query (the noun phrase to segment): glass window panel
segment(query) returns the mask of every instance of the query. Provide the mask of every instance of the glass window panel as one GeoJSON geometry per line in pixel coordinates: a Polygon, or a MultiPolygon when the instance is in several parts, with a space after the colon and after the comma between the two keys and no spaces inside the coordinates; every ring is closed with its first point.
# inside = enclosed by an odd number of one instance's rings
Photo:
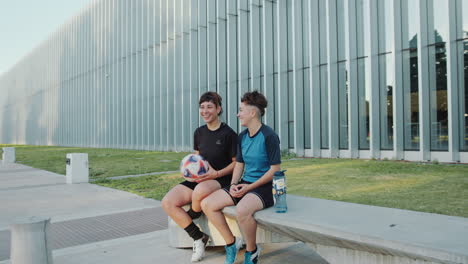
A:
{"type": "MultiPolygon", "coordinates": [[[[462,117],[461,130],[462,128],[461,134],[463,138],[462,137],[461,144],[461,149],[467,152],[468,148],[468,40],[463,41],[464,49],[464,89],[464,100],[462,100],[462,104],[461,104],[463,108],[461,109],[462,117]]],[[[468,12],[464,12],[465,17],[468,16],[468,12]]],[[[465,6],[468,6],[468,3],[464,3],[465,6]]],[[[464,11],[468,11],[468,10],[464,8],[464,11]]],[[[466,35],[466,30],[465,33],[466,35]]]]}
{"type": "Polygon", "coordinates": [[[346,59],[346,55],[347,49],[346,50],[345,27],[346,23],[345,16],[345,5],[344,0],[337,0],[337,38],[338,44],[337,42],[338,52],[338,59],[339,61],[344,60],[346,59]]]}
{"type": "Polygon", "coordinates": [[[326,6],[326,2],[324,1],[319,1],[319,32],[320,54],[319,56],[320,64],[327,63],[327,53],[328,49],[327,42],[327,24],[326,17],[327,19],[326,6]]]}
{"type": "Polygon", "coordinates": [[[293,91],[294,83],[293,85],[294,78],[294,74],[292,71],[288,72],[288,94],[287,92],[288,99],[287,97],[288,103],[288,117],[289,123],[288,121],[289,137],[289,148],[294,148],[294,139],[295,141],[294,134],[294,129],[296,125],[296,121],[294,115],[295,110],[294,107],[294,89],[293,91]]]}
{"type": "Polygon", "coordinates": [[[461,121],[460,128],[461,129],[460,134],[461,139],[460,142],[460,148],[463,152],[468,150],[468,40],[466,40],[468,37],[468,0],[463,0],[462,5],[462,37],[465,38],[464,42],[459,42],[463,47],[463,69],[464,77],[461,77],[462,85],[460,85],[461,92],[460,113],[461,113],[460,120],[461,121]]]}
{"type": "Polygon", "coordinates": [[[406,48],[417,48],[417,35],[419,24],[419,0],[406,0],[407,6],[406,10],[403,6],[403,11],[406,11],[406,13],[408,24],[403,26],[407,27],[408,36],[408,43],[403,43],[403,47],[406,48]]]}
{"type": "Polygon", "coordinates": [[[346,66],[346,62],[340,62],[338,72],[338,86],[339,112],[339,124],[340,122],[339,131],[339,149],[348,149],[348,98],[349,92],[348,87],[348,74],[346,66]]]}
{"type": "MultiPolygon", "coordinates": [[[[363,41],[364,53],[363,55],[369,56],[371,52],[371,43],[366,40],[370,39],[370,31],[371,33],[370,26],[370,22],[369,11],[368,13],[370,3],[368,2],[371,0],[363,0],[362,2],[361,10],[358,10],[363,13],[361,14],[357,14],[363,16],[363,30],[364,30],[363,34],[364,38],[363,41]]],[[[363,44],[359,44],[359,40],[357,45],[361,45],[363,44]]]]}
{"type": "Polygon", "coordinates": [[[379,18],[379,39],[380,37],[379,44],[379,52],[387,52],[393,50],[393,33],[394,29],[393,24],[393,4],[394,0],[382,0],[378,2],[379,14],[381,14],[381,18],[379,18]]]}
{"type": "Polygon", "coordinates": [[[366,0],[357,0],[356,7],[356,22],[357,42],[357,56],[360,57],[364,56],[364,27],[364,1],[366,0]]]}
{"type": "Polygon", "coordinates": [[[435,65],[435,67],[431,67],[435,70],[434,74],[430,80],[436,83],[431,83],[430,100],[430,120],[431,150],[448,150],[448,122],[447,99],[447,83],[446,46],[444,42],[448,41],[448,2],[445,0],[433,0],[433,7],[434,33],[433,43],[439,43],[430,47],[430,57],[435,65]]]}
{"type": "Polygon", "coordinates": [[[393,88],[394,84],[393,77],[394,76],[393,71],[394,67],[393,58],[391,54],[380,56],[379,60],[380,66],[380,107],[380,111],[381,119],[380,117],[381,149],[389,150],[393,148],[393,88]]]}
{"type": "Polygon", "coordinates": [[[431,57],[435,57],[435,79],[435,84],[431,86],[431,114],[431,150],[448,150],[448,123],[447,100],[447,78],[446,51],[445,44],[443,43],[431,48],[431,57]]]}
{"type": "Polygon", "coordinates": [[[448,1],[446,0],[433,0],[434,20],[434,42],[430,43],[435,43],[444,42],[448,41],[449,27],[449,23],[448,14],[449,16],[448,7],[448,1]]]}
{"type": "Polygon", "coordinates": [[[463,0],[462,4],[462,8],[463,28],[463,37],[468,37],[468,0],[463,0]]]}
{"type": "Polygon", "coordinates": [[[370,126],[369,125],[369,94],[366,88],[365,70],[365,59],[359,59],[358,62],[358,104],[359,110],[358,108],[359,118],[359,149],[369,149],[370,126]]]}
{"type": "Polygon", "coordinates": [[[304,69],[304,119],[304,142],[306,150],[311,148],[311,99],[310,101],[311,97],[310,98],[311,91],[308,84],[310,83],[310,68],[305,68],[307,69],[304,69]]]}
{"type": "Polygon", "coordinates": [[[328,131],[329,131],[328,121],[329,117],[328,112],[328,83],[327,76],[328,74],[327,65],[324,65],[320,67],[320,89],[321,93],[320,98],[321,104],[320,102],[321,108],[321,148],[326,150],[329,146],[329,135],[328,131]]]}
{"type": "Polygon", "coordinates": [[[419,144],[420,140],[419,131],[419,103],[418,96],[419,98],[418,77],[418,59],[417,50],[411,49],[413,50],[407,50],[403,52],[403,71],[404,103],[404,142],[405,140],[404,146],[405,150],[419,150],[419,144]]]}

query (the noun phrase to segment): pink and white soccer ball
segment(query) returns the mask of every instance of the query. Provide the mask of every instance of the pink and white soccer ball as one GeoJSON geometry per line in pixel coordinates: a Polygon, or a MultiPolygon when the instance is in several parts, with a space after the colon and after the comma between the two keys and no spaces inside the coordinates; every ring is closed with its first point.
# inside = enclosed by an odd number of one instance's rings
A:
{"type": "Polygon", "coordinates": [[[204,160],[202,156],[195,154],[189,154],[182,159],[180,166],[180,170],[184,178],[189,181],[195,181],[199,176],[204,174],[207,173],[207,172],[209,168],[208,163],[204,160]]]}

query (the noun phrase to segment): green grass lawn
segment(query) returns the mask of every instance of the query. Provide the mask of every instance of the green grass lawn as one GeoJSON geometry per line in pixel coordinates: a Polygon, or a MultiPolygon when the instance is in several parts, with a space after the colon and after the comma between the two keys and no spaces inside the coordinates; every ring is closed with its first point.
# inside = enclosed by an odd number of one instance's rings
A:
{"type": "MultiPolygon", "coordinates": [[[[421,163],[390,161],[339,159],[288,159],[284,158],[282,166],[286,170],[288,193],[297,195],[372,205],[451,215],[468,217],[468,165],[421,163]]],[[[115,180],[104,179],[105,177],[137,174],[153,172],[178,170],[179,160],[187,153],[177,153],[106,149],[90,149],[54,147],[17,146],[17,162],[34,167],[65,174],[65,154],[73,152],[88,152],[92,178],[98,179],[97,184],[127,191],[146,197],[160,200],[168,190],[182,180],[181,176],[176,173],[115,180]]]]}
{"type": "Polygon", "coordinates": [[[189,153],[182,152],[178,153],[170,152],[161,152],[134,150],[113,149],[81,148],[46,146],[27,146],[5,145],[0,144],[0,148],[5,147],[16,147],[16,158],[17,162],[25,165],[50,171],[64,175],[66,172],[66,167],[65,162],[67,153],[88,153],[89,166],[90,172],[90,178],[97,179],[115,176],[119,176],[141,174],[155,172],[178,170],[181,159],[189,153]]]}

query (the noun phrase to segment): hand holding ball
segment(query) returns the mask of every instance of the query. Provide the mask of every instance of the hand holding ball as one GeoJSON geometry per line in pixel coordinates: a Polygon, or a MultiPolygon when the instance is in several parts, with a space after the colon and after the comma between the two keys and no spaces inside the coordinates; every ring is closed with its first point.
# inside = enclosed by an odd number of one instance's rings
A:
{"type": "Polygon", "coordinates": [[[194,154],[189,154],[182,159],[180,166],[180,170],[184,178],[188,181],[196,181],[199,176],[207,173],[209,169],[209,166],[207,162],[200,155],[194,154]]]}

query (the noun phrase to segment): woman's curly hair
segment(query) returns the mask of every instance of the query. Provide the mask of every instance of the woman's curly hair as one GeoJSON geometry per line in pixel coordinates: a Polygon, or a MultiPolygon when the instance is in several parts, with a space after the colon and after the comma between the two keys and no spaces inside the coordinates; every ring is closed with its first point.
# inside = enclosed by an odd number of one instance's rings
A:
{"type": "Polygon", "coordinates": [[[254,92],[248,92],[243,95],[241,99],[241,102],[248,105],[255,106],[259,109],[261,116],[263,116],[265,112],[265,108],[267,107],[268,103],[268,102],[265,96],[257,91],[252,91],[254,92]]]}

